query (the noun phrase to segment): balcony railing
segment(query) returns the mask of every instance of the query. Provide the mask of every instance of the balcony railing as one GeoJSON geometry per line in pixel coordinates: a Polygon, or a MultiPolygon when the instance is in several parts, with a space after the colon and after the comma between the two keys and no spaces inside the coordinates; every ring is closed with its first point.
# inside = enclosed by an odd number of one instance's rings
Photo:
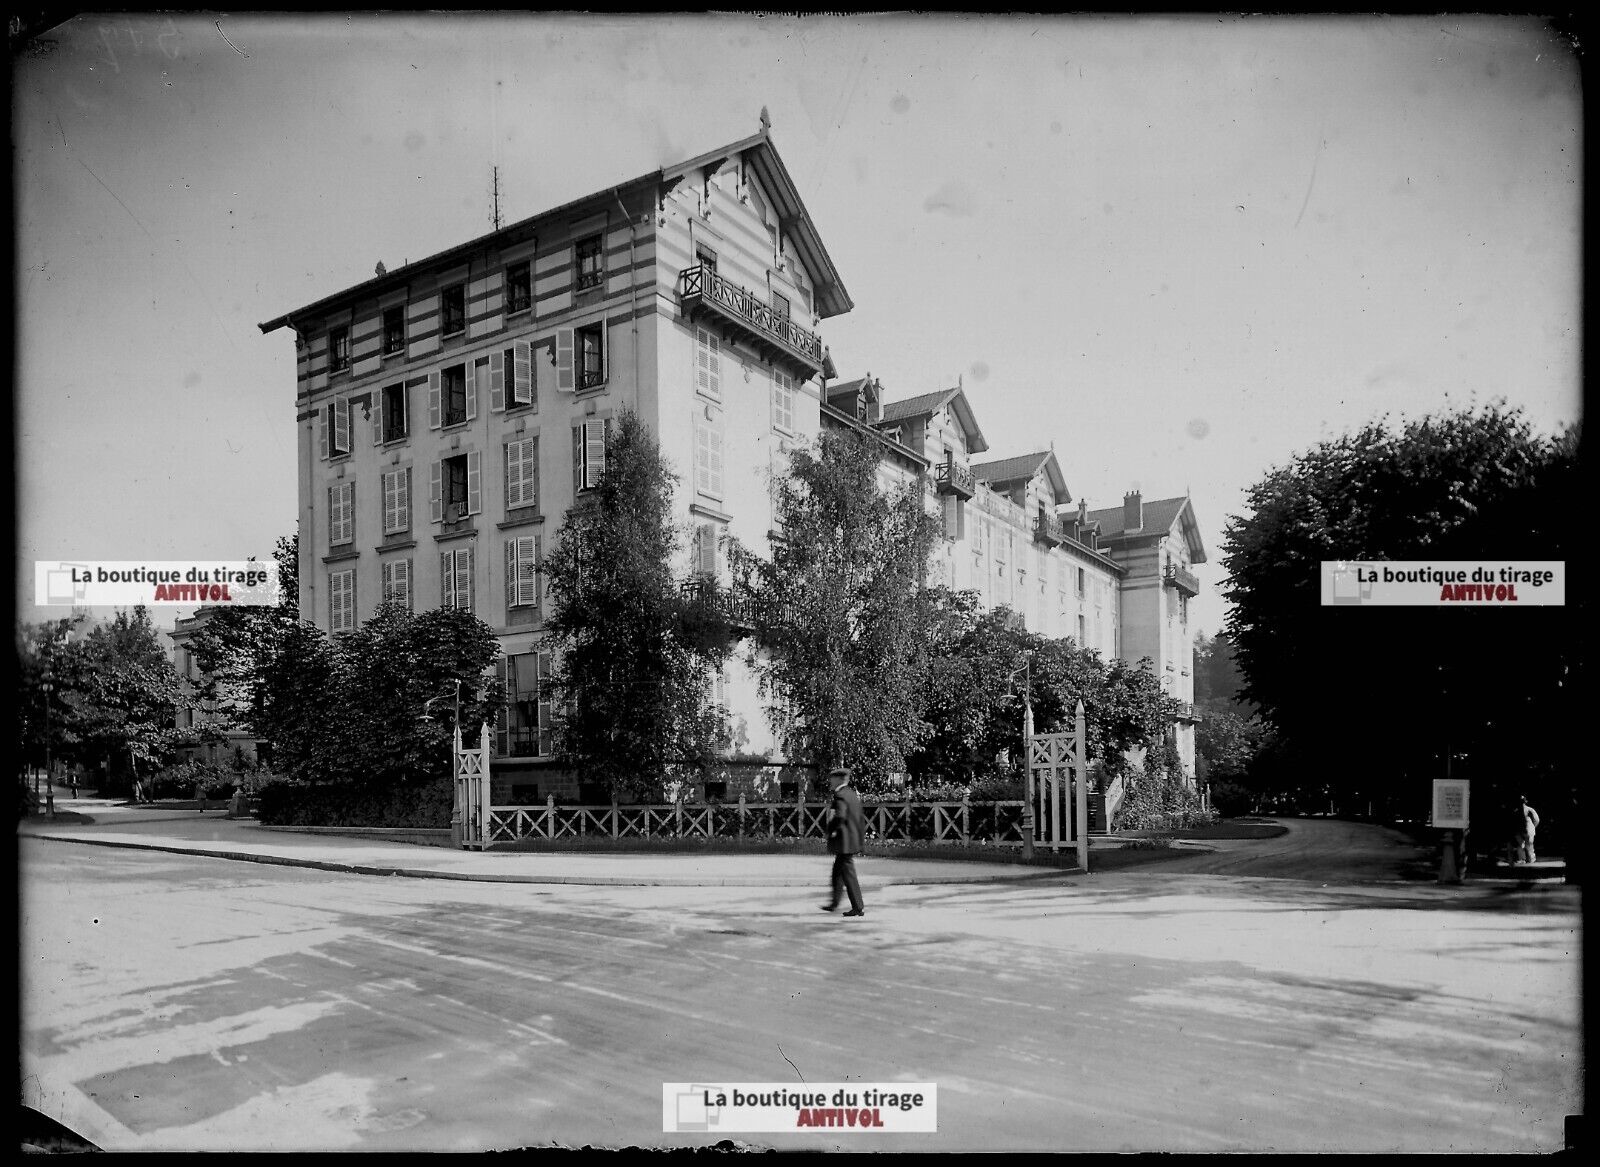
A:
{"type": "Polygon", "coordinates": [[[1047,547],[1056,547],[1066,540],[1067,534],[1061,522],[1057,517],[1048,515],[1040,515],[1035,518],[1034,535],[1035,541],[1047,547]]]}
{"type": "Polygon", "coordinates": [[[1196,706],[1190,702],[1180,702],[1177,714],[1177,720],[1190,723],[1199,723],[1202,719],[1196,706]]]}
{"type": "Polygon", "coordinates": [[[1197,596],[1200,589],[1197,577],[1185,569],[1175,564],[1169,564],[1164,571],[1165,582],[1192,596],[1197,596]]]}
{"type": "Polygon", "coordinates": [[[975,490],[975,480],[970,468],[963,464],[955,461],[951,455],[947,454],[944,461],[936,463],[932,467],[937,493],[958,495],[966,499],[972,498],[975,490]]]}
{"type": "Polygon", "coordinates": [[[731,624],[740,629],[752,629],[756,626],[759,616],[771,610],[760,598],[744,588],[737,585],[730,589],[719,588],[703,577],[696,577],[680,584],[680,595],[683,600],[693,603],[713,602],[719,614],[731,624]]]}
{"type": "Polygon", "coordinates": [[[820,337],[794,323],[790,316],[759,300],[753,293],[723,277],[708,265],[700,264],[681,270],[679,292],[681,305],[686,315],[707,310],[735,326],[742,336],[778,359],[810,376],[820,372],[823,366],[823,347],[820,337]]]}

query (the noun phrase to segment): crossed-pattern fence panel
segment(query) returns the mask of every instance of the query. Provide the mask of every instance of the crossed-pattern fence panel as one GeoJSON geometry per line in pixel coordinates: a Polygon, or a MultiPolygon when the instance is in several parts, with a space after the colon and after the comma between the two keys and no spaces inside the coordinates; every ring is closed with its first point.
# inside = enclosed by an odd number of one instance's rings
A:
{"type": "MultiPolygon", "coordinates": [[[[489,845],[525,839],[606,838],[708,838],[794,839],[827,837],[828,803],[784,803],[646,804],[591,806],[495,806],[488,808],[483,835],[489,845]]],[[[929,802],[897,801],[863,802],[867,841],[1021,843],[1024,804],[1020,799],[992,802],[929,802]]]]}

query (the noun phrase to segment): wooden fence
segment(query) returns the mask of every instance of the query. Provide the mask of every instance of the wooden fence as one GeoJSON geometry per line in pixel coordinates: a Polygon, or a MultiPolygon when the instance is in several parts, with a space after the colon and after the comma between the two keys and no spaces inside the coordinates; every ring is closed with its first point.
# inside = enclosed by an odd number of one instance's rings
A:
{"type": "MultiPolygon", "coordinates": [[[[544,806],[489,806],[484,840],[487,846],[527,839],[785,839],[825,838],[829,802],[748,803],[742,796],[737,803],[558,806],[549,798],[544,806]]],[[[984,802],[950,801],[862,800],[867,841],[1021,844],[1024,803],[1020,800],[984,802]]]]}

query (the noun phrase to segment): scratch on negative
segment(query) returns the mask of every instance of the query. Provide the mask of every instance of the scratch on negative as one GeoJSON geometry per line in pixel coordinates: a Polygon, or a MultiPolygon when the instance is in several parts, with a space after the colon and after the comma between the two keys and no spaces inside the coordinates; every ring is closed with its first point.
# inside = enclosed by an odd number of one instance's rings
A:
{"type": "Polygon", "coordinates": [[[240,49],[229,40],[220,28],[220,20],[214,23],[219,33],[223,40],[232,48],[248,59],[249,58],[249,54],[240,49]]]}
{"type": "Polygon", "coordinates": [[[802,1082],[805,1081],[803,1074],[798,1070],[798,1066],[784,1054],[781,1047],[781,1043],[775,1043],[780,1053],[796,1072],[802,1082]]]}
{"type": "Polygon", "coordinates": [[[1319,141],[1318,149],[1313,161],[1313,165],[1310,175],[1306,192],[1299,213],[1294,223],[1294,229],[1299,226],[1309,202],[1315,182],[1316,175],[1324,143],[1319,141]]]}

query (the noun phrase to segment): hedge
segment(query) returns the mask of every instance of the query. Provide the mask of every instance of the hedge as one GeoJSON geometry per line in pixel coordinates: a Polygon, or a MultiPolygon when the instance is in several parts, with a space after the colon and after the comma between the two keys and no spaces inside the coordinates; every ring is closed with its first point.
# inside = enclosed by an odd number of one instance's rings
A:
{"type": "Polygon", "coordinates": [[[289,782],[272,784],[261,791],[257,815],[260,822],[267,825],[446,828],[450,826],[454,796],[452,780],[446,779],[424,785],[373,789],[341,784],[304,784],[289,782]]]}

